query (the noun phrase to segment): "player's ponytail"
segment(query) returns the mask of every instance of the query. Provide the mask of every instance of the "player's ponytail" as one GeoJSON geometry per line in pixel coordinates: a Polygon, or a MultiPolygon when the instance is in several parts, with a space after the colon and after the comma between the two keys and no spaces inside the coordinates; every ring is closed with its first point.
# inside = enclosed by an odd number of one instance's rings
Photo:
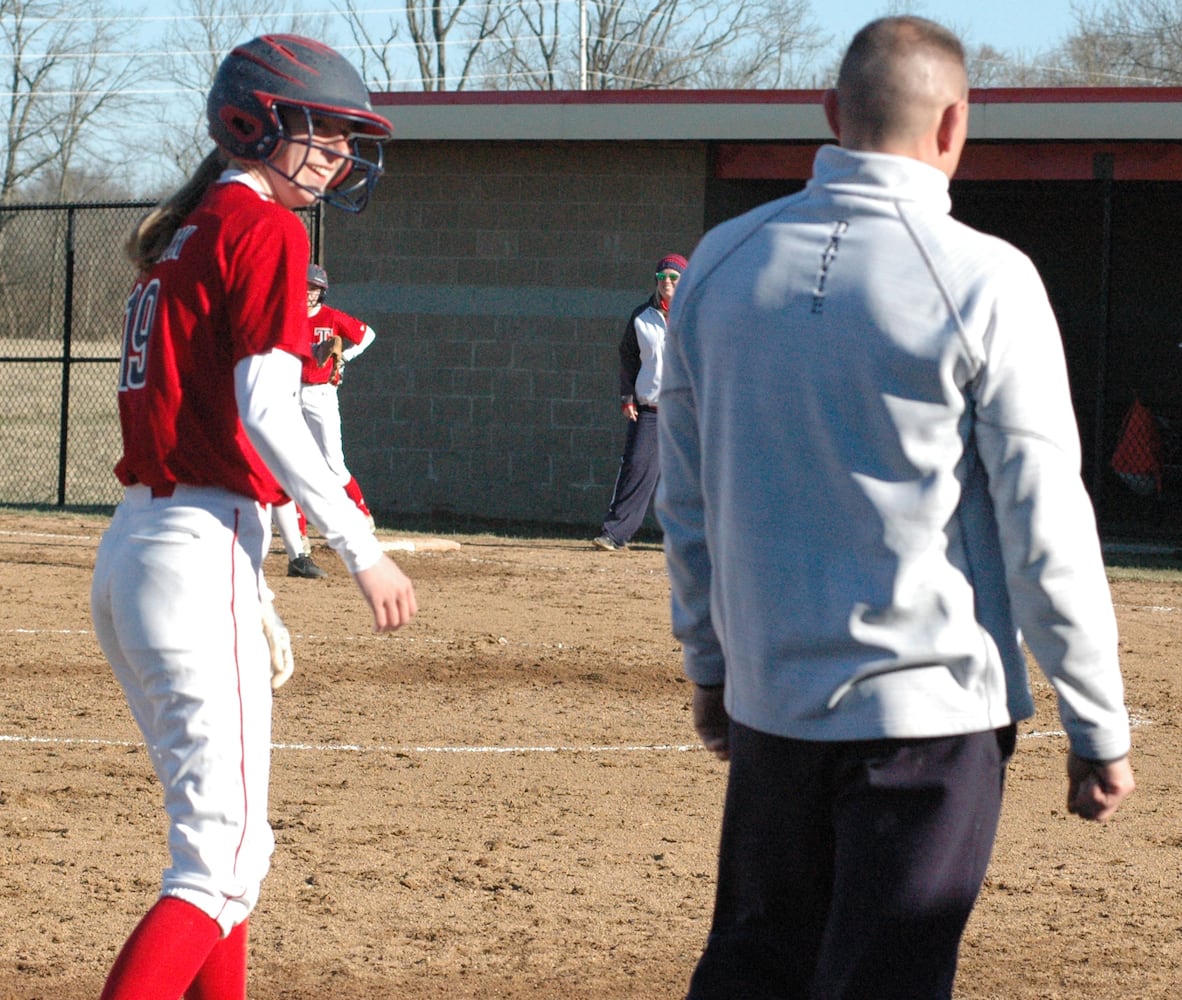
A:
{"type": "Polygon", "coordinates": [[[207,155],[189,180],[177,191],[161,202],[141,219],[125,243],[125,252],[140,273],[148,270],[164,253],[182,222],[196,207],[210,186],[215,182],[227,165],[227,158],[218,148],[207,155]]]}

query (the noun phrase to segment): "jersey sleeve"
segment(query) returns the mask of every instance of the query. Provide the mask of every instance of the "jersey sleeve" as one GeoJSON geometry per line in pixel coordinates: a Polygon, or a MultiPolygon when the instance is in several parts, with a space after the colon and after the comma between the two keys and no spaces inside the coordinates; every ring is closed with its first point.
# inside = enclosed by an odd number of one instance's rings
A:
{"type": "Polygon", "coordinates": [[[310,356],[311,347],[307,335],[306,274],[310,251],[306,230],[297,215],[276,205],[274,210],[243,233],[233,258],[228,264],[226,287],[227,318],[233,341],[233,362],[278,348],[301,358],[310,356]]]}
{"type": "Polygon", "coordinates": [[[336,332],[354,346],[359,345],[363,342],[367,329],[366,324],[359,320],[345,313],[338,311],[334,311],[334,323],[336,332]]]}

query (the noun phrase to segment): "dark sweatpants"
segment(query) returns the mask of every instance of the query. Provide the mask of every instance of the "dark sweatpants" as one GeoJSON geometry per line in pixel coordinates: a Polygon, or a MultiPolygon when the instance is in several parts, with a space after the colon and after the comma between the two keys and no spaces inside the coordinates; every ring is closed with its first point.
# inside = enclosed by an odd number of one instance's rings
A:
{"type": "Polygon", "coordinates": [[[946,1000],[951,996],[960,939],[986,872],[1000,814],[1005,768],[1013,748],[1014,728],[948,738],[829,743],[805,742],[767,735],[732,722],[730,771],[723,819],[715,913],[706,948],[692,977],[688,1000],[946,1000]]]}
{"type": "Polygon", "coordinates": [[[635,422],[629,421],[624,450],[608,511],[603,522],[602,531],[618,544],[627,544],[642,524],[659,479],[657,409],[644,406],[638,409],[638,418],[635,422]]]}

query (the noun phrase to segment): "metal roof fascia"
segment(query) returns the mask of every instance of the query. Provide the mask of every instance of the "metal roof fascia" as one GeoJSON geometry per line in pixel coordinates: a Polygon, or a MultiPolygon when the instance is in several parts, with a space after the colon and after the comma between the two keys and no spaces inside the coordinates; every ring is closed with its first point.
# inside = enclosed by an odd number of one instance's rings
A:
{"type": "Polygon", "coordinates": [[[1156,102],[1083,103],[1077,102],[1047,102],[1043,103],[975,103],[970,106],[969,140],[1085,141],[1090,140],[1182,140],[1182,103],[1156,102]]]}
{"type": "Polygon", "coordinates": [[[695,141],[826,140],[832,137],[820,106],[797,104],[726,104],[702,102],[667,105],[644,104],[604,105],[506,105],[400,106],[380,109],[394,124],[394,140],[611,141],[695,141]]]}
{"type": "MultiPolygon", "coordinates": [[[[472,140],[536,141],[831,141],[821,104],[822,91],[647,91],[583,92],[466,92],[374,94],[374,105],[394,123],[395,141],[472,140]]],[[[1182,140],[1182,88],[1008,88],[972,90],[969,136],[972,140],[1065,141],[1140,140],[1182,140]]]]}

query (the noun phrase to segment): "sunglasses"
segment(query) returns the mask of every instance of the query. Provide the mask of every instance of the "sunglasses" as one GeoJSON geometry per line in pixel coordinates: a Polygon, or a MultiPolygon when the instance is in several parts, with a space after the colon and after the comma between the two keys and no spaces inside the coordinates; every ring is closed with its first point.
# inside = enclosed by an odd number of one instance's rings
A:
{"type": "Polygon", "coordinates": [[[674,283],[677,283],[680,277],[680,273],[675,271],[666,271],[664,272],[656,272],[655,278],[658,283],[664,280],[668,280],[674,283]]]}

